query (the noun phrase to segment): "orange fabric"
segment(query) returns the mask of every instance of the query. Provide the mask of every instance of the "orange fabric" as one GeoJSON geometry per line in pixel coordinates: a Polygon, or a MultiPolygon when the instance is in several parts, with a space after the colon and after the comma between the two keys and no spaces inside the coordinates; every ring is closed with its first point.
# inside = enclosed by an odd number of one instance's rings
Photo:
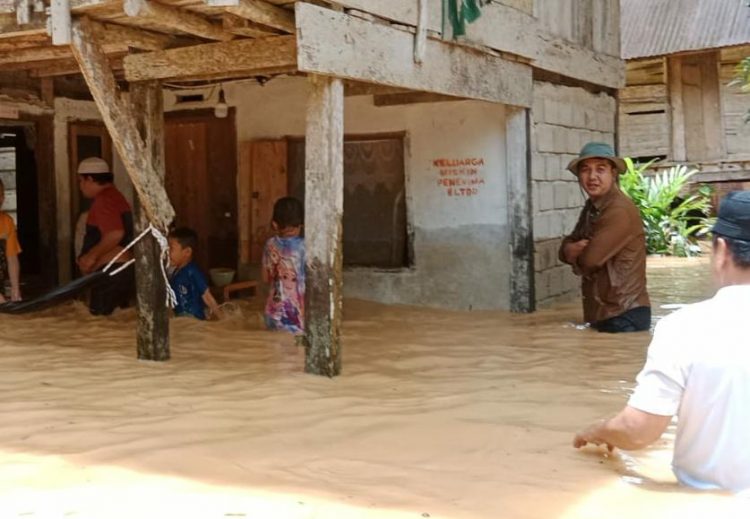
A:
{"type": "Polygon", "coordinates": [[[17,238],[16,230],[14,222],[11,216],[4,212],[0,212],[0,240],[5,240],[6,246],[6,256],[10,257],[18,255],[21,251],[21,248],[17,238]]]}
{"type": "Polygon", "coordinates": [[[578,258],[574,268],[582,277],[582,289],[584,316],[585,321],[594,323],[620,315],[631,309],[642,306],[651,306],[646,286],[646,251],[643,224],[638,210],[630,199],[616,187],[595,206],[590,200],[585,204],[573,233],[564,239],[560,249],[559,258],[564,262],[563,249],[566,243],[588,238],[589,243],[578,258]]]}

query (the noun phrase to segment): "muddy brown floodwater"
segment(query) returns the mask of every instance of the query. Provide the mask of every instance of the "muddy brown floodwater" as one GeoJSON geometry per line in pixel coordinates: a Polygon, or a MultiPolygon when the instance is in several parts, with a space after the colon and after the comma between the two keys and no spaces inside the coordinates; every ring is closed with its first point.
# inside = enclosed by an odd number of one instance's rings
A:
{"type": "MultiPolygon", "coordinates": [[[[455,312],[345,301],[344,375],[332,380],[303,374],[303,353],[289,336],[262,331],[258,304],[229,310],[232,315],[221,323],[173,320],[172,361],[159,364],[134,361],[134,311],[123,311],[108,319],[90,317],[79,302],[26,317],[0,316],[0,517],[131,518],[137,517],[256,518],[583,518],[748,517],[741,500],[715,493],[701,493],[678,487],[669,469],[672,428],[655,447],[643,452],[606,454],[600,449],[573,450],[573,433],[596,418],[616,412],[625,402],[644,357],[650,334],[603,335],[574,326],[581,313],[576,303],[526,316],[495,312],[455,312]]],[[[711,294],[707,260],[661,260],[650,261],[649,283],[657,318],[670,311],[660,305],[690,303],[711,294]]]]}

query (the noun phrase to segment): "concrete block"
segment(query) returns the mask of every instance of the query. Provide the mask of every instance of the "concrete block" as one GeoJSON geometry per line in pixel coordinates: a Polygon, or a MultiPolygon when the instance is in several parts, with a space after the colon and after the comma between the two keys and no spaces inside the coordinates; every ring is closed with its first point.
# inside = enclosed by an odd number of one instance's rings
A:
{"type": "Polygon", "coordinates": [[[559,155],[555,154],[548,154],[545,159],[546,163],[546,180],[556,180],[558,176],[561,165],[559,155]]]}
{"type": "Polygon", "coordinates": [[[580,144],[581,138],[581,131],[576,129],[567,129],[567,145],[565,151],[568,153],[575,153],[579,152],[581,148],[580,144]]]}
{"type": "Polygon", "coordinates": [[[542,211],[546,211],[555,208],[554,189],[554,184],[550,182],[539,183],[540,191],[540,206],[539,206],[542,211]]]}
{"type": "Polygon", "coordinates": [[[553,187],[554,193],[554,209],[566,209],[568,206],[569,195],[568,192],[568,187],[566,182],[559,181],[551,183],[553,187]]]}
{"type": "Polygon", "coordinates": [[[574,110],[574,106],[569,102],[561,102],[558,109],[559,113],[560,124],[569,127],[575,127],[573,114],[574,110]]]}
{"type": "Polygon", "coordinates": [[[599,113],[599,122],[598,126],[601,131],[613,133],[615,129],[615,122],[614,112],[607,111],[599,113]]]}
{"type": "Polygon", "coordinates": [[[533,180],[545,180],[547,176],[546,171],[546,160],[544,155],[537,152],[533,152],[531,156],[531,172],[533,180]]]}
{"type": "Polygon", "coordinates": [[[560,240],[555,239],[551,240],[537,241],[535,244],[535,271],[539,272],[547,270],[556,266],[559,264],[558,255],[560,240]]]}
{"type": "Polygon", "coordinates": [[[555,135],[554,133],[555,127],[545,124],[538,124],[536,133],[537,137],[537,150],[541,152],[551,152],[555,151],[555,135]]]}
{"type": "Polygon", "coordinates": [[[550,237],[549,226],[549,217],[548,213],[536,213],[533,218],[533,226],[534,224],[533,232],[534,236],[538,239],[547,239],[550,237]]]}
{"type": "Polygon", "coordinates": [[[552,297],[560,294],[564,292],[563,277],[563,267],[556,267],[550,270],[549,281],[549,293],[552,297]]]}
{"type": "Polygon", "coordinates": [[[544,109],[544,121],[549,124],[558,124],[558,109],[557,107],[558,103],[554,99],[550,98],[545,98],[543,103],[544,109]]]}
{"type": "Polygon", "coordinates": [[[535,122],[540,122],[545,120],[545,114],[544,105],[545,99],[534,94],[532,102],[532,120],[535,122]]]}
{"type": "MultiPolygon", "coordinates": [[[[569,182],[567,188],[568,197],[567,204],[566,208],[572,208],[576,209],[582,207],[585,202],[585,194],[583,194],[579,184],[576,182],[569,182]]],[[[568,223],[566,219],[566,225],[568,223]]]]}
{"type": "Polygon", "coordinates": [[[544,271],[536,274],[535,279],[535,290],[537,299],[543,300],[550,297],[550,292],[549,288],[550,282],[550,275],[549,271],[544,271]]]}

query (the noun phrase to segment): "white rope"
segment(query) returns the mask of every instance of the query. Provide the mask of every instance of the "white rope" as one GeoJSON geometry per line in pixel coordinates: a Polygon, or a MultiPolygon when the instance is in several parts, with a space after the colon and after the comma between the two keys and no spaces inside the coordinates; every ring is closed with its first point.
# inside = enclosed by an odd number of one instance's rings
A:
{"type": "Polygon", "coordinates": [[[170,285],[166,268],[169,262],[169,249],[167,237],[151,224],[145,229],[122,250],[105,266],[102,270],[112,276],[117,274],[135,262],[133,258],[111,272],[108,271],[122,255],[131,248],[147,234],[151,233],[159,245],[161,250],[160,255],[160,266],[166,289],[166,299],[165,303],[167,307],[174,308],[177,302],[175,294],[170,285]]]}

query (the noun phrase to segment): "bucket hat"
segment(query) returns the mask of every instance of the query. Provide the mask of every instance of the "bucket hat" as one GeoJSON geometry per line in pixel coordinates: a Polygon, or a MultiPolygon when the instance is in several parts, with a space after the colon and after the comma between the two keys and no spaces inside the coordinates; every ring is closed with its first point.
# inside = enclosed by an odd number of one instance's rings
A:
{"type": "Polygon", "coordinates": [[[574,159],[568,164],[567,169],[578,177],[578,167],[579,163],[587,159],[594,158],[601,158],[609,160],[613,163],[618,174],[624,172],[627,168],[624,160],[620,157],[616,156],[612,148],[609,144],[600,142],[588,142],[581,150],[577,158],[574,159]]]}
{"type": "Polygon", "coordinates": [[[750,241],[750,191],[734,191],[726,195],[721,201],[719,206],[718,217],[715,224],[712,229],[713,233],[718,235],[737,240],[750,241]]]}

